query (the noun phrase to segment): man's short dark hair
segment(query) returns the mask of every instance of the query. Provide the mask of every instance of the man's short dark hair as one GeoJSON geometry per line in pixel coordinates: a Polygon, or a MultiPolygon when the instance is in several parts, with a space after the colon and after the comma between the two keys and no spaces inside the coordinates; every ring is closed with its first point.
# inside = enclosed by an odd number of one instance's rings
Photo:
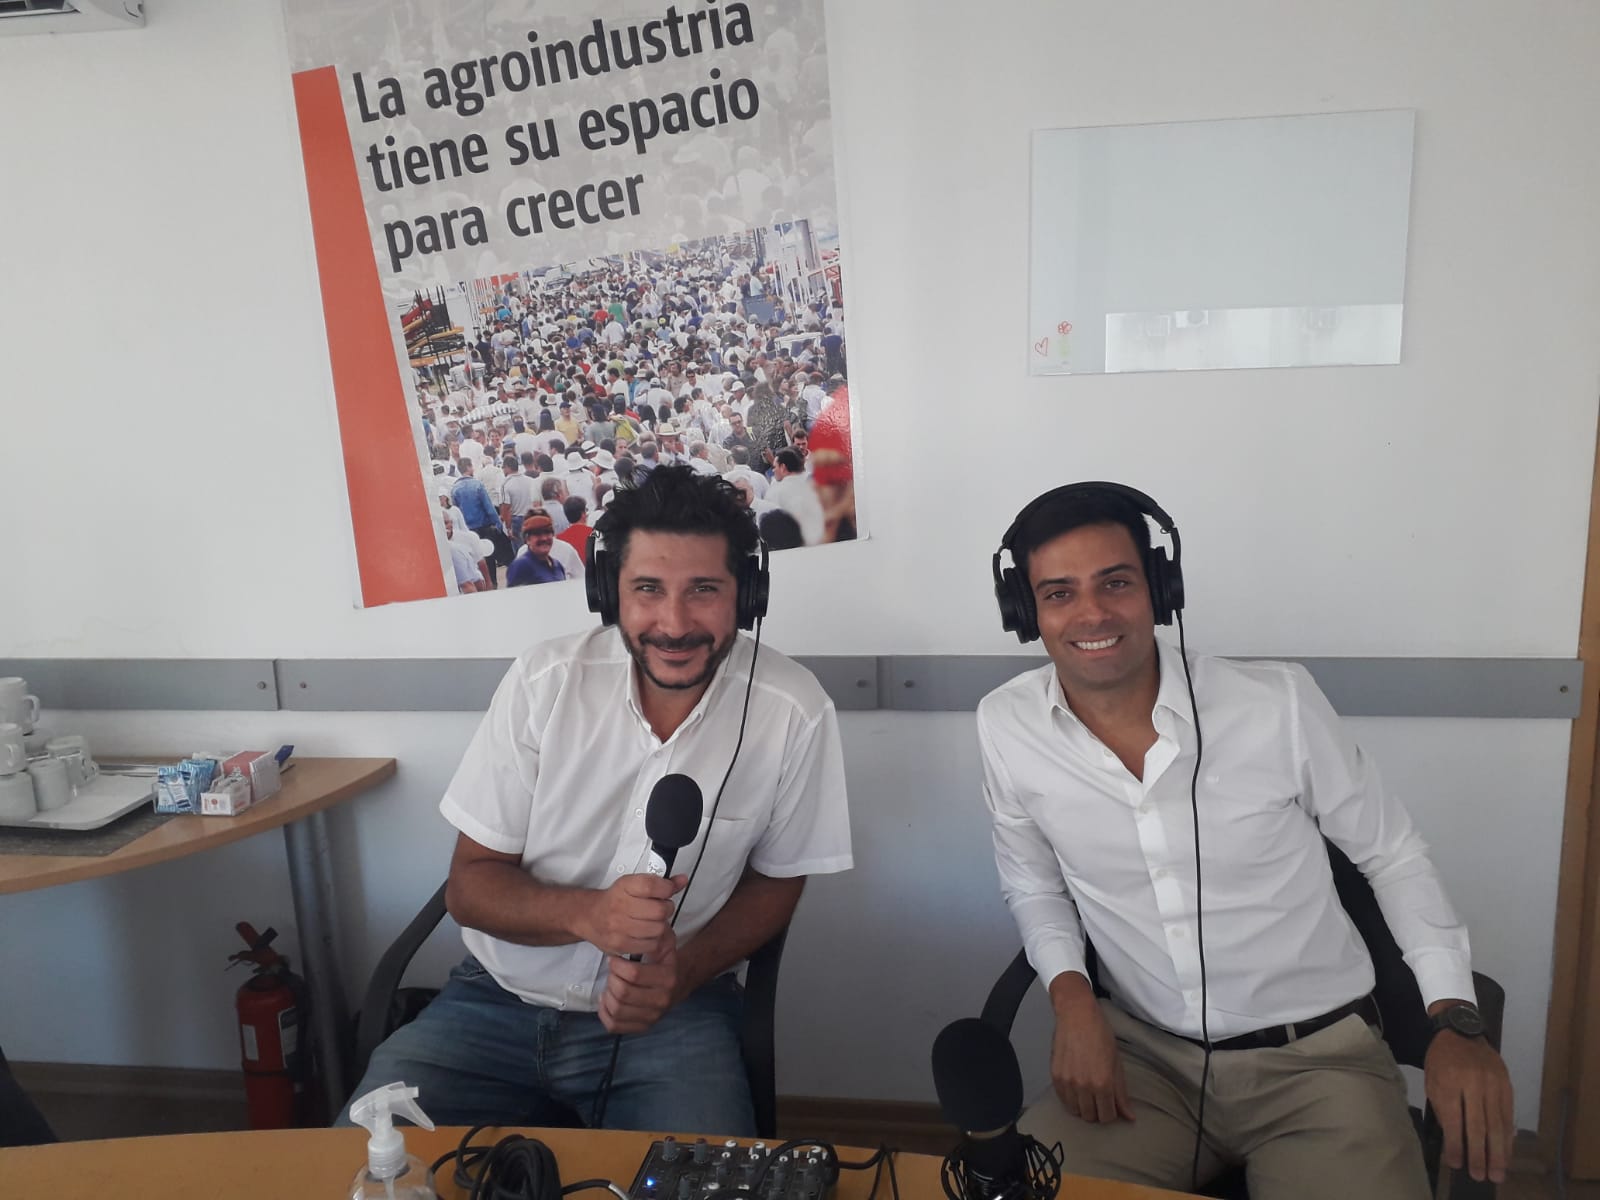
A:
{"type": "Polygon", "coordinates": [[[775,454],[775,463],[783,465],[786,469],[792,473],[798,474],[804,472],[804,461],[798,450],[791,447],[786,447],[775,454]]]}
{"type": "Polygon", "coordinates": [[[1137,506],[1123,496],[1108,491],[1085,489],[1047,501],[1034,510],[1018,529],[1012,542],[1012,557],[1023,579],[1028,579],[1028,559],[1035,550],[1053,539],[1080,527],[1117,523],[1127,529],[1143,561],[1152,544],[1149,524],[1137,506]]]}
{"type": "Polygon", "coordinates": [[[659,466],[638,487],[616,491],[597,525],[612,561],[620,570],[630,536],[636,531],[716,535],[726,538],[729,572],[738,580],[741,563],[759,544],[756,527],[736,488],[718,476],[703,475],[686,466],[659,466]]]}
{"type": "Polygon", "coordinates": [[[574,524],[580,523],[586,514],[588,509],[587,501],[581,495],[570,495],[563,503],[563,511],[569,523],[574,524]]]}

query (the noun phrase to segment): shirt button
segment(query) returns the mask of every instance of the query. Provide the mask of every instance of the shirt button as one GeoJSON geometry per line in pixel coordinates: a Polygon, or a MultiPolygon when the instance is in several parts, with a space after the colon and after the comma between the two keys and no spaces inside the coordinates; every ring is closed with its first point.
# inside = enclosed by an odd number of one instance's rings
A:
{"type": "Polygon", "coordinates": [[[581,984],[572,984],[569,989],[572,992],[576,993],[580,992],[584,989],[581,984]]]}
{"type": "Polygon", "coordinates": [[[621,864],[617,864],[615,867],[615,873],[618,875],[622,875],[624,872],[624,866],[621,864]]]}
{"type": "Polygon", "coordinates": [[[635,814],[635,818],[642,818],[644,815],[644,809],[636,809],[635,814]]]}

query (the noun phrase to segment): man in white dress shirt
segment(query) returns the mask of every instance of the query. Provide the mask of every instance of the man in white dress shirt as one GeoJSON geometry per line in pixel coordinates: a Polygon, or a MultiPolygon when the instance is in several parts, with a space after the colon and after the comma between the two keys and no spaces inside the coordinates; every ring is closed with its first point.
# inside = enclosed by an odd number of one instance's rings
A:
{"type": "Polygon", "coordinates": [[[1426,1089],[1445,1130],[1445,1160],[1479,1178],[1503,1179],[1513,1131],[1511,1086],[1503,1062],[1478,1034],[1467,934],[1446,897],[1420,836],[1302,666],[1191,656],[1193,705],[1182,654],[1153,634],[1182,607],[1181,564],[1152,546],[1147,514],[1165,531],[1172,523],[1147,496],[1113,484],[1059,488],[1026,507],[1002,543],[1014,566],[994,569],[1004,623],[1023,640],[1041,637],[1052,662],[991,692],[977,711],[986,793],[1003,892],[1055,1011],[1050,1091],[1024,1115],[1023,1129],[1066,1149],[1065,1171],[1183,1190],[1244,1162],[1253,1200],[1427,1196],[1427,1185],[1400,1073],[1376,1029],[1371,958],[1335,894],[1324,836],[1365,872],[1437,1028],[1426,1057],[1426,1089]],[[1097,953],[1103,1000],[1091,992],[1085,942],[1097,953]]]}
{"type": "Polygon", "coordinates": [[[604,1127],[752,1135],[755,1123],[740,1051],[738,964],[788,923],[808,875],[843,871],[852,864],[839,733],[833,705],[810,672],[741,634],[765,610],[756,529],[730,484],[665,465],[637,488],[618,493],[599,522],[590,567],[602,628],[541,643],[522,654],[502,681],[439,807],[457,833],[446,896],[470,954],[430,1006],[380,1045],[356,1094],[397,1078],[421,1089],[431,1117],[443,1124],[548,1124],[550,1097],[593,1119],[616,1034],[623,1037],[604,1110],[604,1127]],[[650,856],[644,813],[653,788],[669,772],[697,781],[705,802],[699,833],[679,854],[670,880],[644,873],[650,856]]]}

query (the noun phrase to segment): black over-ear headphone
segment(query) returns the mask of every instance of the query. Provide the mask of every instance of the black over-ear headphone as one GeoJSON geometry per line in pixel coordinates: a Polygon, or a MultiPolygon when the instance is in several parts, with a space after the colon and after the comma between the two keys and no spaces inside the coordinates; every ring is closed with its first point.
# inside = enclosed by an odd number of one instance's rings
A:
{"type": "MultiPolygon", "coordinates": [[[[606,520],[602,518],[588,538],[587,551],[588,567],[585,577],[588,610],[599,614],[603,625],[615,625],[619,615],[619,580],[620,562],[605,547],[606,520]]],[[[742,559],[737,572],[736,615],[738,629],[750,630],[767,614],[770,585],[767,544],[758,535],[756,548],[742,559]]]]}
{"type": "Polygon", "coordinates": [[[1019,642],[1027,643],[1040,637],[1034,596],[1024,573],[1015,564],[1014,539],[1026,520],[1047,503],[1096,493],[1117,499],[1134,507],[1142,515],[1152,518],[1173,543],[1170,559],[1164,548],[1152,547],[1144,553],[1143,566],[1150,592],[1155,623],[1169,625],[1184,606],[1184,588],[1181,564],[1181,541],[1174,521],[1150,496],[1119,483],[1091,480],[1062,486],[1040,495],[1022,509],[1006,531],[991,563],[996,596],[1004,629],[1016,633],[1019,642]],[[1001,553],[1011,554],[1013,565],[1002,568],[1001,553]]]}

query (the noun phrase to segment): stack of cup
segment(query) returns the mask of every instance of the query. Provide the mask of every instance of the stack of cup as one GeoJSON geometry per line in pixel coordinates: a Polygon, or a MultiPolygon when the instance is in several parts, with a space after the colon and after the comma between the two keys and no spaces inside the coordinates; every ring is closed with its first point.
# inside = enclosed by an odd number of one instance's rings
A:
{"type": "Polygon", "coordinates": [[[27,683],[21,676],[0,677],[0,724],[14,724],[20,726],[24,735],[32,734],[40,713],[40,703],[38,697],[28,693],[27,683]]]}
{"type": "MultiPolygon", "coordinates": [[[[64,769],[66,778],[73,794],[90,783],[100,774],[98,764],[91,756],[87,740],[83,735],[62,735],[46,742],[47,761],[60,763],[64,769]]],[[[47,810],[41,796],[40,803],[41,809],[47,810]]]]}
{"type": "Polygon", "coordinates": [[[12,723],[0,723],[0,821],[13,822],[29,820],[37,811],[33,781],[29,771],[22,726],[12,723]]]}

